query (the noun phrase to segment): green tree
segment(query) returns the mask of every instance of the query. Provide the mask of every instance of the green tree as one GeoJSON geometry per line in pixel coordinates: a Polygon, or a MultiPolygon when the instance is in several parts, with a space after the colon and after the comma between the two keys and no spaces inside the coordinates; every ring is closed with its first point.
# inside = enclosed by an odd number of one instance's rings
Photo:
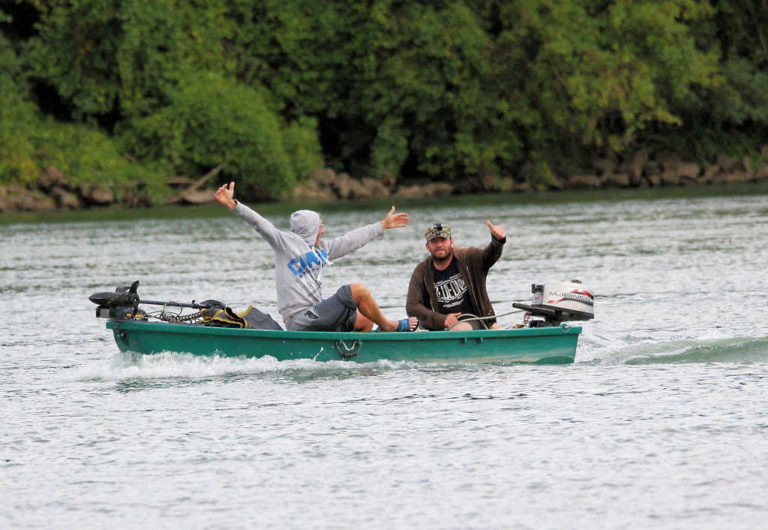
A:
{"type": "Polygon", "coordinates": [[[0,33],[0,182],[27,182],[37,176],[37,168],[33,159],[35,150],[31,137],[33,124],[39,119],[36,113],[36,106],[28,100],[28,88],[22,73],[22,65],[8,40],[0,33]]]}
{"type": "Polygon", "coordinates": [[[518,157],[520,141],[514,132],[502,126],[511,107],[485,85],[491,54],[490,42],[475,14],[460,2],[429,2],[410,4],[389,0],[320,3],[304,0],[258,2],[258,9],[251,11],[254,2],[236,1],[233,16],[239,21],[234,48],[245,50],[238,63],[238,75],[249,83],[263,82],[280,104],[281,112],[291,115],[309,114],[319,119],[326,155],[345,169],[378,175],[404,173],[451,177],[495,169],[499,161],[518,157]]]}
{"type": "Polygon", "coordinates": [[[506,5],[499,15],[500,32],[498,37],[499,81],[506,86],[506,97],[524,109],[521,122],[531,151],[567,150],[569,144],[579,150],[607,146],[618,151],[631,144],[639,131],[657,123],[680,125],[680,117],[672,111],[676,102],[682,101],[696,86],[714,86],[718,83],[716,51],[699,49],[690,30],[690,22],[711,14],[707,4],[686,0],[597,3],[589,1],[556,2],[549,0],[521,0],[506,5]]]}
{"type": "Polygon", "coordinates": [[[210,73],[203,76],[195,76],[165,94],[170,103],[150,115],[129,121],[122,137],[127,149],[143,161],[162,161],[169,171],[187,175],[194,175],[222,164],[226,177],[253,184],[273,195],[292,185],[302,176],[322,163],[312,121],[308,121],[286,125],[268,105],[265,98],[258,91],[218,74],[210,73]]]}
{"type": "Polygon", "coordinates": [[[28,44],[28,58],[35,79],[53,88],[76,121],[98,125],[119,136],[121,146],[145,165],[161,168],[166,175],[180,174],[194,176],[224,163],[223,178],[247,178],[270,193],[276,193],[322,162],[319,156],[313,121],[297,116],[288,123],[275,112],[273,99],[255,81],[250,88],[234,80],[237,51],[231,45],[237,27],[225,0],[148,2],[140,0],[73,0],[68,2],[36,3],[40,10],[39,33],[28,44]]]}
{"type": "Polygon", "coordinates": [[[757,158],[757,149],[768,136],[768,32],[768,4],[758,0],[720,0],[713,2],[716,12],[711,18],[699,21],[693,28],[698,42],[720,50],[719,72],[723,83],[695,91],[679,105],[678,112],[685,118],[686,126],[678,131],[658,130],[675,148],[691,152],[702,158],[714,159],[717,154],[726,153],[737,156],[750,156],[757,158]]]}
{"type": "Polygon", "coordinates": [[[222,60],[222,46],[230,27],[224,13],[224,1],[191,2],[178,0],[159,2],[145,2],[141,0],[73,0],[66,2],[40,3],[39,35],[30,40],[28,57],[34,77],[50,85],[69,106],[77,119],[86,120],[116,112],[119,118],[130,118],[151,112],[167,103],[166,92],[194,73],[219,69],[226,65],[222,60]]]}
{"type": "Polygon", "coordinates": [[[465,179],[487,174],[522,175],[541,186],[598,151],[619,151],[650,142],[711,154],[725,147],[744,153],[763,141],[768,130],[768,6],[761,0],[618,0],[608,3],[591,0],[431,0],[410,3],[397,0],[336,1],[290,0],[15,0],[0,16],[0,179],[29,180],[47,163],[60,164],[75,176],[142,185],[176,174],[195,176],[222,164],[222,179],[238,178],[273,196],[322,163],[318,143],[330,165],[359,174],[465,179]],[[10,12],[25,14],[26,20],[9,20],[10,12]]]}

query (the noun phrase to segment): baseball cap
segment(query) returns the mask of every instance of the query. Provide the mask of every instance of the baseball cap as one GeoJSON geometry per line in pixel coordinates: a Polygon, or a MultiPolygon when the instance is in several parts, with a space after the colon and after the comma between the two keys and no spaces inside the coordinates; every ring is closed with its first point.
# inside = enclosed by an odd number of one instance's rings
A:
{"type": "Polygon", "coordinates": [[[429,226],[425,233],[425,237],[428,242],[436,238],[451,238],[451,232],[450,228],[446,226],[441,223],[436,223],[430,226],[429,226]]]}

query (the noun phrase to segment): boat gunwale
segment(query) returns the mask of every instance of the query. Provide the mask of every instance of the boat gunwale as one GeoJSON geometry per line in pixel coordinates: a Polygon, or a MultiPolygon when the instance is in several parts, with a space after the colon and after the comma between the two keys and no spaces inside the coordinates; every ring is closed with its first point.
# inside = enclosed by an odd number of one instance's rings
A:
{"type": "Polygon", "coordinates": [[[255,338],[293,340],[335,340],[402,341],[475,339],[490,338],[516,338],[552,335],[579,335],[582,331],[581,326],[574,326],[564,323],[559,326],[532,328],[460,331],[398,332],[341,332],[270,330],[217,327],[211,327],[191,324],[108,319],[106,325],[107,329],[118,330],[122,328],[128,330],[157,332],[162,331],[168,333],[242,336],[244,338],[255,338]]]}

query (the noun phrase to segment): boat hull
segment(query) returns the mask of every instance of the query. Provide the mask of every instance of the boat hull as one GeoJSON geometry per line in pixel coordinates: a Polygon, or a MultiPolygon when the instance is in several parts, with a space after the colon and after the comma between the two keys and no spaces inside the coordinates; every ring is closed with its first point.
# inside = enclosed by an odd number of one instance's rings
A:
{"type": "Polygon", "coordinates": [[[348,332],[305,332],[222,328],[194,325],[146,322],[129,320],[108,320],[107,328],[112,329],[119,350],[148,354],[171,352],[205,355],[260,357],[271,356],[280,361],[295,359],[313,359],[317,361],[344,360],[360,362],[375,362],[379,360],[404,361],[430,361],[515,362],[546,364],[573,363],[581,327],[564,324],[559,327],[529,328],[457,332],[368,333],[348,332]]]}

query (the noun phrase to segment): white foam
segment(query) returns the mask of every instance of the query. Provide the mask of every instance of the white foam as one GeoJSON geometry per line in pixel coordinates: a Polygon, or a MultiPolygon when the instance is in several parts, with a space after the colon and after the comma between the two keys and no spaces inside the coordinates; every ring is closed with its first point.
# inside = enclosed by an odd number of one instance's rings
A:
{"type": "Polygon", "coordinates": [[[120,352],[107,362],[102,361],[74,368],[62,376],[65,380],[78,381],[171,378],[192,378],[213,377],[234,374],[275,373],[297,371],[328,372],[351,371],[370,368],[389,369],[408,368],[414,364],[402,361],[397,362],[384,360],[373,363],[358,363],[346,361],[330,361],[320,362],[310,359],[302,359],[279,361],[274,357],[268,356],[257,358],[210,356],[200,356],[170,352],[148,355],[120,352]]]}

